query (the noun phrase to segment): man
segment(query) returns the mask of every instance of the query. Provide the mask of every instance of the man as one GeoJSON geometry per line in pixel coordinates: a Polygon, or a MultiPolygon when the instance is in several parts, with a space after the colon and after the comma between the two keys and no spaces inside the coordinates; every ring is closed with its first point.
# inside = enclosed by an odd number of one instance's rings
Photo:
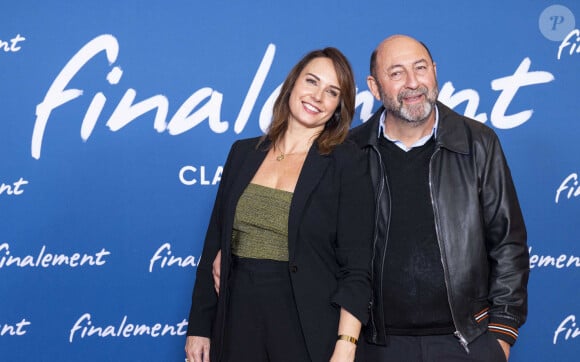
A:
{"type": "Polygon", "coordinates": [[[373,259],[373,299],[371,303],[371,317],[358,353],[360,361],[505,361],[527,314],[527,287],[529,264],[525,226],[508,166],[497,137],[490,128],[458,114],[437,101],[438,89],[435,64],[425,45],[408,36],[396,35],[384,40],[373,53],[371,60],[371,75],[366,79],[370,90],[383,105],[366,123],[352,130],[351,139],[367,152],[376,195],[377,209],[373,259]]]}

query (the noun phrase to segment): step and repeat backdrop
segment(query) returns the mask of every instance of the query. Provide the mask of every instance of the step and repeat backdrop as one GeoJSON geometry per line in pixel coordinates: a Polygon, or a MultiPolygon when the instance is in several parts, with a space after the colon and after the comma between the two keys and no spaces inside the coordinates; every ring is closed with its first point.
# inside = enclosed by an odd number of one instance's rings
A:
{"type": "Polygon", "coordinates": [[[512,352],[511,361],[574,361],[580,356],[580,96],[580,3],[575,0],[550,1],[530,0],[494,2],[432,1],[229,1],[4,1],[0,6],[0,361],[182,361],[190,298],[210,212],[227,152],[233,140],[262,134],[270,122],[272,104],[289,69],[306,51],[327,46],[339,47],[352,62],[357,77],[357,108],[353,126],[363,123],[379,106],[365,86],[370,53],[383,38],[396,33],[410,34],[428,44],[437,63],[441,102],[493,128],[501,139],[517,187],[529,233],[530,264],[529,317],[512,352]]]}

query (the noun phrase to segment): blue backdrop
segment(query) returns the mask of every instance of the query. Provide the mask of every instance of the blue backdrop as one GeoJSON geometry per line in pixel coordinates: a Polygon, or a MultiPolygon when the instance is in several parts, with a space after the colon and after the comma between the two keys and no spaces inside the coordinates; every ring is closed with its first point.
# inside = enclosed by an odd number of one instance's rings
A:
{"type": "Polygon", "coordinates": [[[494,128],[502,141],[514,178],[528,227],[531,267],[529,317],[512,352],[511,362],[577,360],[580,350],[579,243],[580,104],[578,95],[580,55],[580,4],[576,0],[479,2],[457,1],[286,1],[279,4],[269,1],[19,1],[4,1],[0,7],[0,361],[182,361],[191,290],[209,216],[226,154],[233,140],[261,134],[269,122],[272,102],[288,70],[306,51],[330,45],[342,49],[354,66],[358,84],[357,110],[353,126],[362,123],[379,106],[365,87],[370,53],[383,38],[395,33],[411,34],[429,45],[436,61],[443,103],[494,128]]]}

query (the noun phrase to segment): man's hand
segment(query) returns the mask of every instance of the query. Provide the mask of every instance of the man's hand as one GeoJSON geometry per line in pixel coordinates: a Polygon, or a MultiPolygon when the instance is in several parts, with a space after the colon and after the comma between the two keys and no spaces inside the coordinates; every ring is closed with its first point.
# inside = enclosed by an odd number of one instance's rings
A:
{"type": "Polygon", "coordinates": [[[509,360],[510,350],[511,347],[510,344],[500,339],[498,339],[498,341],[506,357],[506,361],[508,361],[509,360]]]}
{"type": "Polygon", "coordinates": [[[186,344],[185,349],[187,360],[189,362],[210,362],[209,349],[210,351],[210,339],[205,337],[195,336],[188,336],[186,340],[186,344]]]}

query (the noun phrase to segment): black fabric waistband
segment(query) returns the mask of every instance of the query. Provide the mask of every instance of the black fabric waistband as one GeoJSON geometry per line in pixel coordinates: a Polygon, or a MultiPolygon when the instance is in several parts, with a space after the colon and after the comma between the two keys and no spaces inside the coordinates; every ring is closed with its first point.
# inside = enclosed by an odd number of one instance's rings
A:
{"type": "Polygon", "coordinates": [[[278,261],[274,260],[266,259],[244,258],[233,255],[232,258],[232,266],[234,269],[253,272],[262,272],[266,273],[279,272],[289,272],[289,263],[284,261],[278,261]]]}

